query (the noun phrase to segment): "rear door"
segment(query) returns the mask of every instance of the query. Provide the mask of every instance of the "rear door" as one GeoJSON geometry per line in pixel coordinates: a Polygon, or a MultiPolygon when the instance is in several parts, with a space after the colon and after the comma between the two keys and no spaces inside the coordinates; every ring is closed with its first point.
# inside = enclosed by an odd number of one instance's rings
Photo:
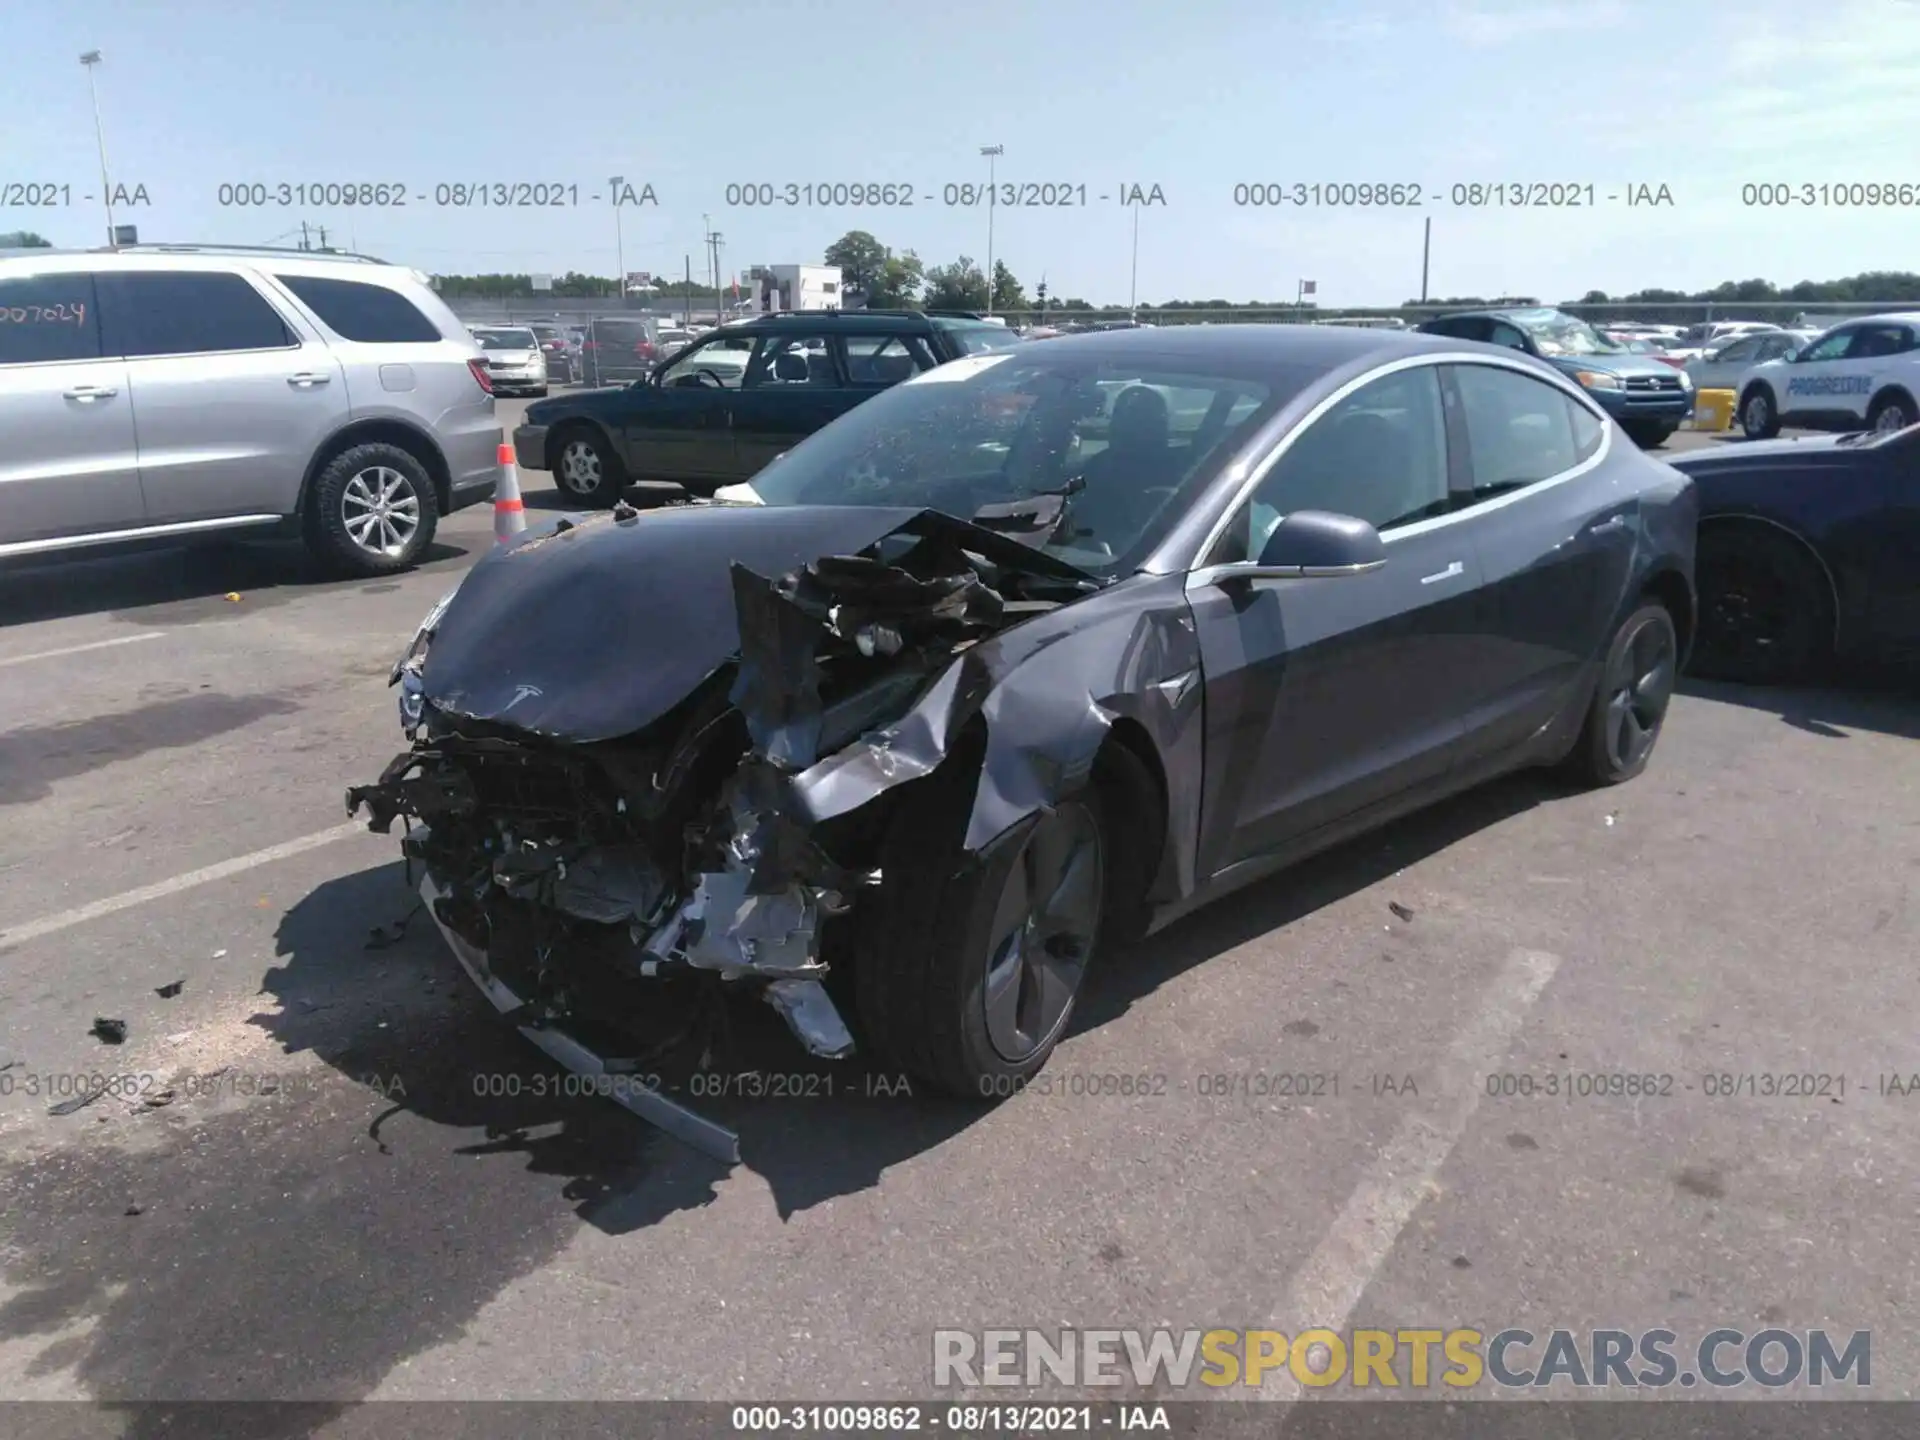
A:
{"type": "Polygon", "coordinates": [[[746,369],[740,388],[730,396],[733,445],[732,466],[734,480],[747,480],[777,457],[873,393],[873,389],[855,389],[842,372],[834,337],[824,331],[787,331],[767,336],[746,369]]]}
{"type": "Polygon", "coordinates": [[[82,533],[140,526],[146,517],[139,475],[132,405],[123,361],[102,355],[99,313],[92,273],[55,271],[0,277],[0,546],[82,533]]]}
{"type": "Polygon", "coordinates": [[[1206,775],[1200,865],[1205,875],[1284,846],[1396,796],[1440,779],[1458,759],[1479,631],[1479,563],[1466,534],[1442,522],[1453,504],[1443,398],[1435,367],[1425,363],[1375,377],[1305,425],[1233,518],[1188,585],[1205,675],[1206,775]],[[1354,515],[1379,527],[1390,558],[1380,571],[1353,576],[1215,584],[1208,566],[1255,558],[1284,514],[1310,509],[1354,515]]]}
{"type": "Polygon", "coordinates": [[[1463,362],[1445,366],[1442,380],[1459,401],[1449,412],[1463,438],[1469,489],[1464,508],[1448,522],[1471,540],[1487,588],[1489,633],[1472,708],[1465,716],[1468,743],[1475,755],[1518,745],[1563,712],[1585,683],[1607,637],[1630,578],[1638,528],[1638,498],[1627,466],[1606,464],[1616,431],[1594,409],[1548,380],[1517,367],[1463,362]]]}
{"type": "Polygon", "coordinates": [[[281,516],[295,512],[306,470],[322,441],[347,420],[349,403],[340,363],[316,334],[300,332],[243,273],[217,270],[132,270],[98,276],[104,345],[124,355],[133,405],[142,486],[150,523],[184,522],[230,516],[281,516]]]}

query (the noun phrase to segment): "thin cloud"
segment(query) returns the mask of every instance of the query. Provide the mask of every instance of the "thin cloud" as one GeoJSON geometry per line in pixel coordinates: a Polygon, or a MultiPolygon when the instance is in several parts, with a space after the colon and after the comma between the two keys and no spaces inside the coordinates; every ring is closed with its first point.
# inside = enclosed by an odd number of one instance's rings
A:
{"type": "Polygon", "coordinates": [[[1595,3],[1565,5],[1542,3],[1494,6],[1483,3],[1450,3],[1442,16],[1443,28],[1454,38],[1476,48],[1491,48],[1534,37],[1609,28],[1622,24],[1627,17],[1624,5],[1600,0],[1595,3]]]}

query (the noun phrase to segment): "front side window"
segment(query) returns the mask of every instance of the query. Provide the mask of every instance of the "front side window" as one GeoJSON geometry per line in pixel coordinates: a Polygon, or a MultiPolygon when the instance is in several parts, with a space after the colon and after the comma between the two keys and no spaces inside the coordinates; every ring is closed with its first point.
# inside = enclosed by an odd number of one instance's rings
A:
{"type": "Polygon", "coordinates": [[[1218,561],[1257,560],[1273,530],[1290,512],[1316,510],[1357,517],[1383,531],[1443,513],[1449,506],[1446,437],[1437,367],[1426,365],[1398,371],[1362,386],[1315,420],[1297,436],[1256,489],[1246,508],[1230,527],[1218,561]]]}
{"type": "Polygon", "coordinates": [[[290,275],[275,276],[330,329],[347,341],[378,344],[429,343],[443,339],[436,325],[405,296],[386,287],[358,281],[290,275]]]}
{"type": "Polygon", "coordinates": [[[1847,352],[1858,332],[1854,327],[1829,333],[1801,354],[1799,360],[1809,363],[1841,359],[1847,352]]]}
{"type": "Polygon", "coordinates": [[[1156,543],[1257,424],[1274,411],[1282,394],[1295,394],[1319,374],[1304,366],[1266,366],[1238,375],[1193,373],[1182,367],[1128,365],[1060,355],[1043,345],[955,360],[884,391],[812,436],[752,478],[751,489],[764,503],[925,507],[1015,533],[1092,572],[1115,572],[1156,543]]]}
{"type": "Polygon", "coordinates": [[[745,389],[839,388],[840,382],[829,343],[824,336],[784,334],[768,339],[747,366],[741,385],[745,389]]]}
{"type": "Polygon", "coordinates": [[[100,325],[93,275],[83,272],[37,274],[0,278],[0,365],[25,364],[97,359],[101,356],[100,325]]]}
{"type": "Polygon", "coordinates": [[[1472,464],[1474,498],[1482,499],[1534,484],[1575,467],[1598,450],[1605,431],[1597,417],[1548,382],[1503,367],[1462,365],[1454,368],[1472,464]]]}
{"type": "Polygon", "coordinates": [[[288,348],[298,343],[279,315],[259,292],[239,274],[213,271],[133,271],[103,273],[96,278],[101,310],[103,345],[108,353],[135,358],[288,348]]]}
{"type": "Polygon", "coordinates": [[[748,336],[724,336],[698,343],[685,350],[660,373],[659,383],[665,386],[739,388],[754,349],[754,339],[748,336]]]}

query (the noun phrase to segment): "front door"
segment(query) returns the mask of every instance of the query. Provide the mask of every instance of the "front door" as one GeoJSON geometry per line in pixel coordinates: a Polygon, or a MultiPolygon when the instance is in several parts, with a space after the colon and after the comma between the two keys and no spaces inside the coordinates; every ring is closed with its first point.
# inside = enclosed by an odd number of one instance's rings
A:
{"type": "Polygon", "coordinates": [[[633,478],[675,480],[706,488],[733,479],[732,402],[756,346],[752,336],[713,336],[686,349],[637,392],[622,424],[626,456],[633,478]]]}
{"type": "Polygon", "coordinates": [[[1206,774],[1199,867],[1204,876],[1298,840],[1402,792],[1441,778],[1458,759],[1470,678],[1480,667],[1480,563],[1462,529],[1442,523],[1453,506],[1441,387],[1433,364],[1389,371],[1352,392],[1296,434],[1207,558],[1208,565],[1256,558],[1284,514],[1310,508],[1357,516],[1380,528],[1389,558],[1382,570],[1355,576],[1214,584],[1204,566],[1188,582],[1206,684],[1206,774]]]}
{"type": "Polygon", "coordinates": [[[1872,382],[1846,361],[1862,327],[1850,326],[1832,331],[1817,340],[1786,367],[1777,401],[1780,414],[1828,423],[1842,423],[1857,410],[1863,417],[1868,396],[1861,392],[1872,382]]]}
{"type": "Polygon", "coordinates": [[[733,479],[746,481],[781,454],[850,409],[872,391],[852,389],[842,373],[833,338],[825,334],[793,332],[767,337],[747,368],[740,389],[732,395],[733,479]]]}
{"type": "Polygon", "coordinates": [[[87,272],[56,272],[0,278],[0,547],[75,534],[137,527],[145,521],[131,400],[123,361],[102,356],[94,277],[87,272]]]}
{"type": "Polygon", "coordinates": [[[294,513],[308,467],[324,440],[346,421],[350,408],[342,366],[318,336],[302,337],[246,278],[233,271],[120,271],[98,276],[104,345],[126,358],[148,519],[154,524],[243,515],[272,516],[294,513]]]}
{"type": "Polygon", "coordinates": [[[1464,363],[1442,367],[1442,379],[1457,398],[1450,411],[1463,438],[1469,489],[1465,507],[1448,522],[1475,546],[1491,611],[1472,705],[1463,715],[1472,752],[1486,753],[1520,744],[1565,711],[1607,642],[1630,578],[1639,526],[1638,495],[1604,459],[1611,428],[1592,408],[1544,378],[1498,364],[1464,363]]]}

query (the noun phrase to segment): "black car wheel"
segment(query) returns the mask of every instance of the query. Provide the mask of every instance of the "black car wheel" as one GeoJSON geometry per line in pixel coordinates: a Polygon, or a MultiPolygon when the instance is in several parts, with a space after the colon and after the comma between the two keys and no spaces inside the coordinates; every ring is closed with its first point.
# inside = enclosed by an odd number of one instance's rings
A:
{"type": "Polygon", "coordinates": [[[352,447],[332,459],[315,479],[308,495],[304,524],[308,545],[331,569],[353,576],[380,576],[404,570],[417,562],[433,541],[439,515],[435,486],[421,461],[409,452],[389,443],[372,443],[352,447]]]}
{"type": "Polygon", "coordinates": [[[1701,619],[1691,670],[1704,677],[1758,684],[1783,683],[1807,677],[1825,655],[1832,632],[1832,610],[1829,589],[1815,561],[1801,546],[1786,537],[1750,528],[1708,529],[1700,538],[1695,565],[1701,619]]]}
{"type": "Polygon", "coordinates": [[[1122,747],[1110,747],[1089,784],[1042,812],[1026,832],[976,857],[959,849],[978,771],[950,763],[926,783],[931,788],[899,811],[883,843],[882,882],[862,920],[855,951],[855,995],[862,1028],[869,1043],[892,1065],[939,1091],[959,1098],[988,1099],[1009,1095],[1042,1069],[1067,1027],[1091,964],[1140,928],[1151,859],[1139,839],[1159,805],[1158,790],[1141,761],[1122,747]]]}
{"type": "Polygon", "coordinates": [[[611,506],[618,500],[627,480],[624,466],[603,433],[590,426],[580,425],[562,431],[555,439],[553,472],[557,486],[572,499],[588,505],[611,506]]]}
{"type": "Polygon", "coordinates": [[[1599,787],[1631,780],[1645,769],[1661,731],[1677,677],[1678,643],[1672,617],[1662,604],[1647,601],[1629,615],[1613,635],[1580,738],[1569,758],[1569,765],[1582,780],[1599,787]]]}
{"type": "Polygon", "coordinates": [[[1623,423],[1623,428],[1636,445],[1647,450],[1659,448],[1671,437],[1677,427],[1660,422],[1637,421],[1623,423]]]}
{"type": "Polygon", "coordinates": [[[1744,434],[1748,440],[1763,440],[1775,438],[1781,429],[1779,417],[1774,405],[1771,392],[1765,385],[1755,385],[1746,392],[1740,401],[1739,420],[1744,434]]]}
{"type": "Polygon", "coordinates": [[[1887,434],[1902,430],[1915,423],[1915,408],[1913,402],[1904,394],[1896,391],[1884,394],[1875,400],[1867,417],[1870,428],[1876,433],[1887,434]]]}

